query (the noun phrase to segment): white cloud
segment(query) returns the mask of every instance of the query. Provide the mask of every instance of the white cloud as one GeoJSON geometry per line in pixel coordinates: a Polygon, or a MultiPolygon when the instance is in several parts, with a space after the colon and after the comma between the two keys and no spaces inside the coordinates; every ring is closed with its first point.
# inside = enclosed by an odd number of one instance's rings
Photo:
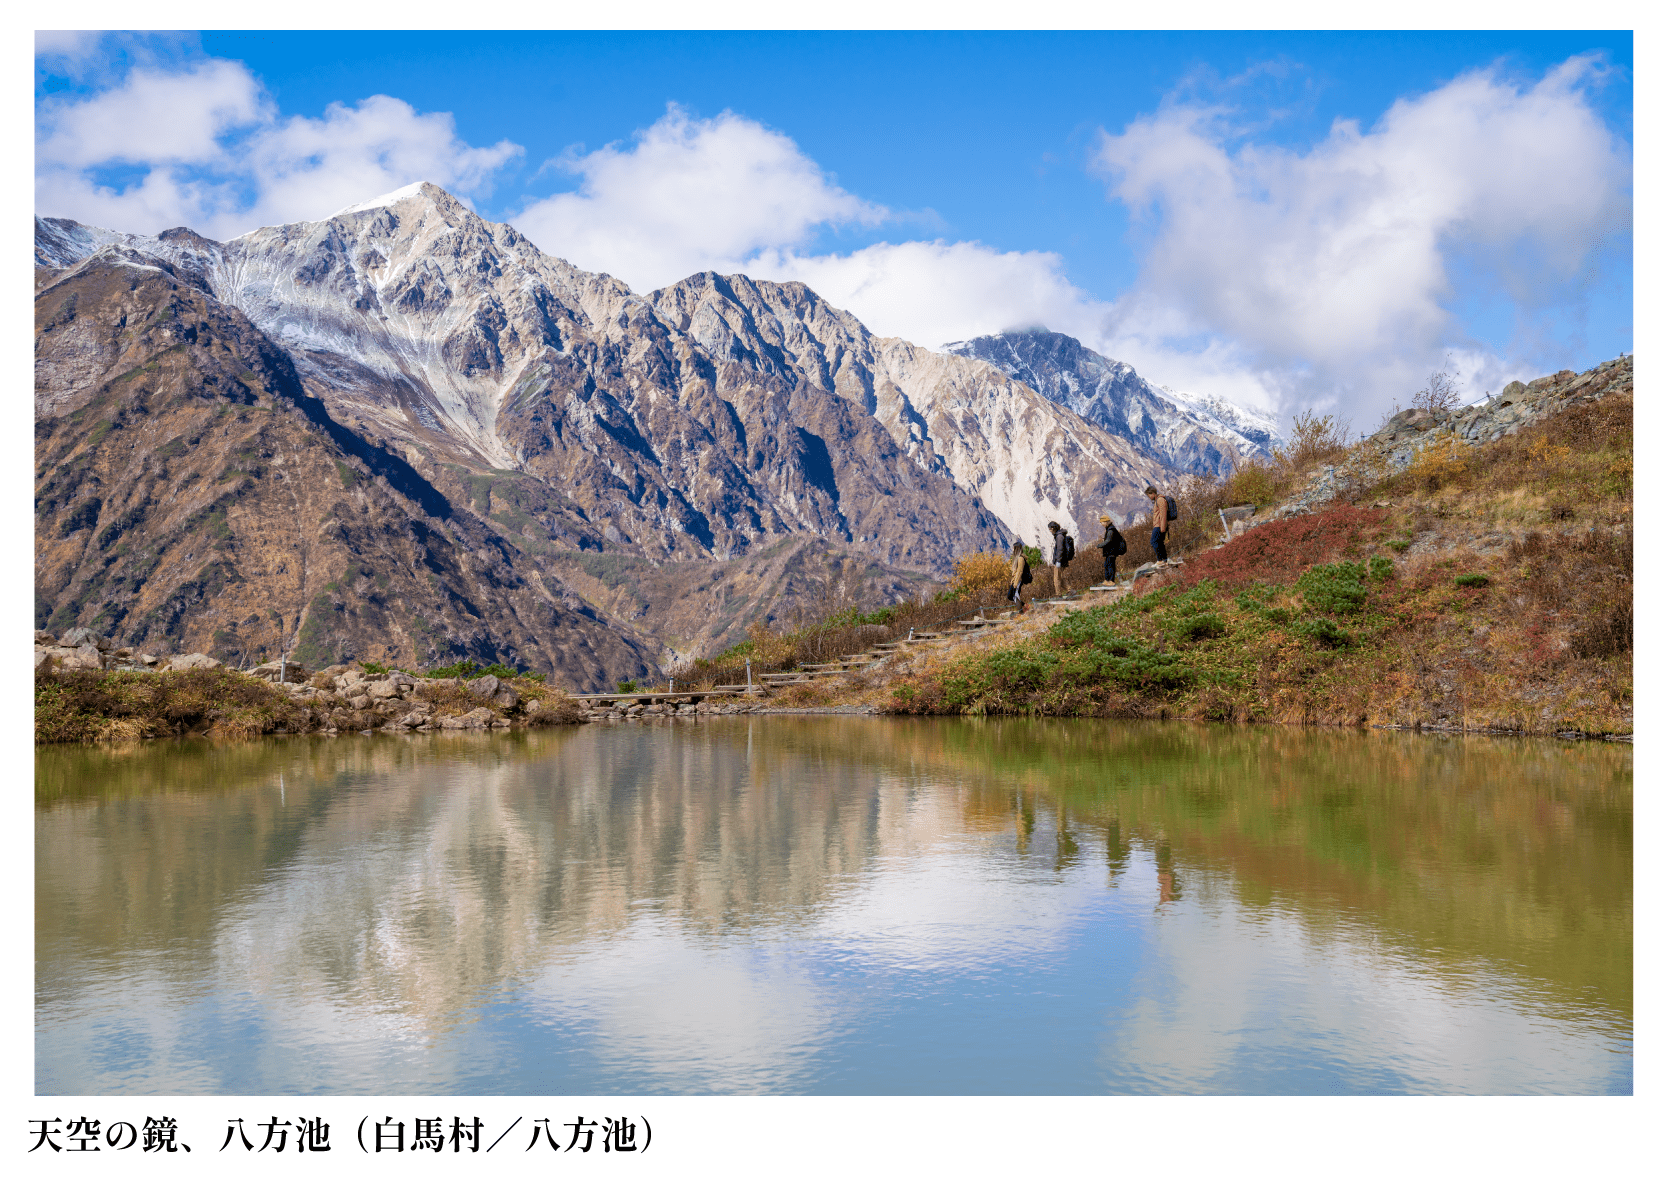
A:
{"type": "Polygon", "coordinates": [[[1525,90],[1489,71],[1467,74],[1430,94],[1398,101],[1369,133],[1344,120],[1307,153],[1250,144],[1230,151],[1221,111],[1171,105],[1103,139],[1097,159],[1115,197],[1150,217],[1153,235],[1137,285],[1120,303],[1108,335],[1152,350],[1191,351],[1166,342],[1201,334],[1237,357],[1248,373],[1294,400],[1334,399],[1346,412],[1403,397],[1457,348],[1479,381],[1506,370],[1506,361],[1481,355],[1447,305],[1462,267],[1468,278],[1533,303],[1537,286],[1569,280],[1594,248],[1627,221],[1630,164],[1627,148],[1608,133],[1584,94],[1597,67],[1578,57],[1525,90]]]}
{"type": "Polygon", "coordinates": [[[512,220],[540,248],[584,268],[612,273],[639,291],[658,288],[705,269],[733,269],[760,250],[788,248],[806,242],[822,225],[877,224],[890,214],[842,190],[785,135],[728,112],[711,119],[695,119],[674,104],[661,119],[637,135],[630,146],[609,145],[587,154],[559,158],[553,164],[582,178],[579,190],[534,201],[512,220]]]}
{"type": "MultiPolygon", "coordinates": [[[[823,230],[900,224],[905,218],[845,190],[786,135],[731,112],[700,120],[676,106],[630,140],[546,162],[579,178],[577,190],[531,201],[512,221],[544,250],[647,291],[705,269],[804,282],[881,333],[929,345],[1037,323],[1070,334],[1157,382],[1271,409],[1330,403],[1363,427],[1448,362],[1475,393],[1542,370],[1532,344],[1502,350],[1471,338],[1452,311],[1457,288],[1508,298],[1522,315],[1580,295],[1597,248],[1626,235],[1631,206],[1629,149],[1608,132],[1586,97],[1599,72],[1592,60],[1577,57],[1527,87],[1485,70],[1394,105],[1373,128],[1339,121],[1322,141],[1303,151],[1235,139],[1225,110],[1174,102],[1102,139],[1093,165],[1142,227],[1142,269],[1134,288],[1108,303],[1072,284],[1060,255],[950,240],[882,242],[846,254],[814,252],[823,230]]],[[[508,141],[480,148],[459,140],[450,114],[421,112],[385,94],[330,107],[321,118],[283,117],[243,64],[191,56],[188,45],[167,62],[146,43],[127,76],[86,97],[45,100],[38,116],[36,209],[118,229],[152,232],[181,223],[222,238],[265,224],[310,219],[422,178],[467,195],[482,192],[521,149],[508,141]]],[[[42,57],[87,58],[86,39],[41,36],[42,57]]]]}
{"type": "Polygon", "coordinates": [[[130,232],[154,232],[184,224],[216,238],[230,237],[259,226],[326,217],[344,205],[425,179],[463,194],[486,190],[495,171],[523,150],[508,141],[476,148],[458,139],[450,113],[420,113],[402,100],[375,94],[355,106],[333,103],[320,118],[280,118],[274,103],[242,63],[209,58],[178,69],[136,68],[121,81],[87,96],[44,102],[38,117],[36,153],[36,211],[130,232]],[[124,176],[120,184],[109,178],[111,168],[124,176]]]}
{"type": "Polygon", "coordinates": [[[54,65],[60,66],[83,61],[94,54],[103,34],[97,31],[79,30],[35,30],[35,53],[38,58],[52,58],[54,65]]]}
{"type": "Polygon", "coordinates": [[[461,193],[485,192],[496,170],[522,154],[523,148],[506,140],[489,147],[472,147],[456,137],[453,117],[448,113],[418,113],[406,102],[384,95],[373,95],[354,107],[332,103],[321,119],[294,117],[265,131],[250,146],[246,156],[263,194],[257,206],[264,224],[276,224],[302,216],[295,211],[307,208],[309,217],[328,216],[343,207],[422,179],[461,193]]]}
{"type": "Polygon", "coordinates": [[[1063,276],[1064,259],[1048,251],[1001,252],[976,242],[913,241],[899,244],[880,243],[847,255],[804,255],[783,251],[765,251],[751,261],[749,273],[779,281],[802,281],[834,304],[852,312],[877,334],[900,336],[929,347],[982,334],[1043,324],[1059,332],[1095,334],[1103,308],[1063,276]]]}
{"type": "Polygon", "coordinates": [[[49,132],[37,143],[37,166],[80,169],[99,165],[145,163],[164,165],[213,163],[225,152],[219,138],[233,129],[272,118],[258,82],[240,63],[212,59],[180,73],[134,70],[123,84],[81,101],[51,106],[45,122],[49,132]]]}
{"type": "Polygon", "coordinates": [[[706,269],[779,281],[802,281],[881,335],[897,335],[928,346],[1006,328],[1037,324],[1094,335],[1107,310],[1064,277],[1064,260],[1052,252],[1001,252],[976,242],[914,241],[875,244],[849,254],[812,254],[803,249],[821,227],[874,226],[897,218],[889,209],[859,199],[838,187],[789,137],[733,113],[700,120],[672,104],[664,117],[626,144],[549,162],[582,178],[579,190],[535,201],[511,220],[541,248],[586,269],[607,271],[640,291],[652,290],[706,269]]]}

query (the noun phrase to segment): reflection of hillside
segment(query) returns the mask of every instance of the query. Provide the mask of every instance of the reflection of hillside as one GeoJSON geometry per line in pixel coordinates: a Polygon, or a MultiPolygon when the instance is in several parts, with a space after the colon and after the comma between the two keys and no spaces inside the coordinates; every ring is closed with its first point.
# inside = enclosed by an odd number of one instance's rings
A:
{"type": "Polygon", "coordinates": [[[741,731],[683,727],[681,742],[654,731],[542,731],[517,736],[447,735],[432,739],[273,743],[121,752],[43,751],[37,820],[38,939],[43,996],[75,994],[74,971],[55,974],[53,964],[167,947],[176,977],[231,972],[259,992],[292,993],[297,1001],[342,1000],[439,1020],[526,976],[557,950],[605,941],[648,912],[700,933],[758,924],[808,924],[871,855],[883,807],[874,771],[750,743],[741,731]],[[56,784],[97,779],[100,799],[77,798],[56,784]]]}
{"type": "MultiPolygon", "coordinates": [[[[1181,878],[1204,869],[1230,874],[1242,905],[1297,906],[1316,930],[1340,922],[1363,924],[1429,959],[1462,969],[1475,956],[1526,982],[1547,981],[1561,998],[1631,1013],[1632,750],[1608,745],[1255,728],[993,719],[897,725],[887,739],[864,744],[868,760],[936,772],[966,784],[964,823],[981,828],[1018,823],[1023,833],[1028,808],[1047,808],[1077,846],[1105,845],[1112,829],[1160,851],[1167,843],[1181,878]]],[[[850,749],[849,736],[805,727],[783,739],[810,757],[819,750],[850,749]]]]}
{"type": "Polygon", "coordinates": [[[653,920],[703,937],[746,928],[826,929],[877,862],[1007,842],[1044,871],[1107,862],[1115,882],[1137,861],[1157,877],[1157,904],[1230,890],[1241,908],[1294,914],[1315,934],[1343,925],[1411,948],[1423,961],[1463,968],[1478,960],[1524,981],[1551,981],[1556,995],[1631,1012],[1631,752],[1607,747],[1142,724],[776,718],[686,726],[471,736],[144,747],[133,751],[41,750],[37,770],[37,948],[42,999],[77,995],[80,966],[165,949],[170,978],[232,977],[253,992],[286,997],[321,1024],[372,1011],[434,1031],[485,999],[653,920]]]}

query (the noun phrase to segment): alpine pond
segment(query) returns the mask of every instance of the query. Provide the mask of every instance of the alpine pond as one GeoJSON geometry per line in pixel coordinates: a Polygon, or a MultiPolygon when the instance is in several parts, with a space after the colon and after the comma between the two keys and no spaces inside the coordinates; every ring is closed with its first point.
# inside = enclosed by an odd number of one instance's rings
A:
{"type": "Polygon", "coordinates": [[[38,749],[36,1082],[39,1093],[929,1093],[1630,1093],[1632,1089],[1632,749],[1618,745],[1153,723],[778,717],[606,725],[515,733],[38,749]]]}

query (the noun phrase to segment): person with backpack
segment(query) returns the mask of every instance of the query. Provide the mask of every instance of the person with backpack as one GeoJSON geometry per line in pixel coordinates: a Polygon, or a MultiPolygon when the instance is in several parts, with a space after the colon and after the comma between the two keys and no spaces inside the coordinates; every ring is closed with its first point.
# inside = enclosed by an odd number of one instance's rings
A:
{"type": "Polygon", "coordinates": [[[1033,575],[1024,552],[1024,547],[1022,541],[1015,541],[1012,549],[1011,578],[1009,593],[1009,600],[1017,603],[1020,615],[1026,611],[1022,593],[1024,585],[1033,581],[1033,575]]]}
{"type": "Polygon", "coordinates": [[[1165,541],[1170,522],[1177,518],[1177,512],[1173,500],[1168,496],[1160,496],[1156,488],[1149,486],[1145,489],[1145,494],[1153,504],[1152,517],[1151,546],[1157,561],[1169,561],[1165,541]]]}
{"type": "Polygon", "coordinates": [[[1052,571],[1055,598],[1062,595],[1062,572],[1075,556],[1075,543],[1069,532],[1063,530],[1057,522],[1050,521],[1047,526],[1053,538],[1049,561],[1052,571]]]}
{"type": "Polygon", "coordinates": [[[1102,514],[1099,518],[1104,527],[1102,541],[1096,546],[1102,550],[1103,557],[1105,581],[1109,583],[1116,581],[1116,558],[1127,551],[1127,543],[1119,531],[1112,522],[1112,518],[1106,514],[1102,514]]]}

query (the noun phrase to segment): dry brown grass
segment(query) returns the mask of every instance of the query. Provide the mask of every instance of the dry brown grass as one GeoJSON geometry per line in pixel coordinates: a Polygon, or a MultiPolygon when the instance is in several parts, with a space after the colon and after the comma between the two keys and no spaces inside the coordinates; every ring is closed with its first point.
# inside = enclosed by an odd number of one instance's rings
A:
{"type": "Polygon", "coordinates": [[[957,561],[948,588],[955,593],[968,595],[991,589],[1006,588],[1011,585],[1011,556],[1003,553],[981,553],[964,556],[957,561]]]}
{"type": "Polygon", "coordinates": [[[35,685],[35,721],[37,742],[125,740],[191,733],[240,738],[272,733],[303,732],[312,727],[310,709],[273,686],[225,668],[155,673],[81,670],[37,674],[35,685]]]}

